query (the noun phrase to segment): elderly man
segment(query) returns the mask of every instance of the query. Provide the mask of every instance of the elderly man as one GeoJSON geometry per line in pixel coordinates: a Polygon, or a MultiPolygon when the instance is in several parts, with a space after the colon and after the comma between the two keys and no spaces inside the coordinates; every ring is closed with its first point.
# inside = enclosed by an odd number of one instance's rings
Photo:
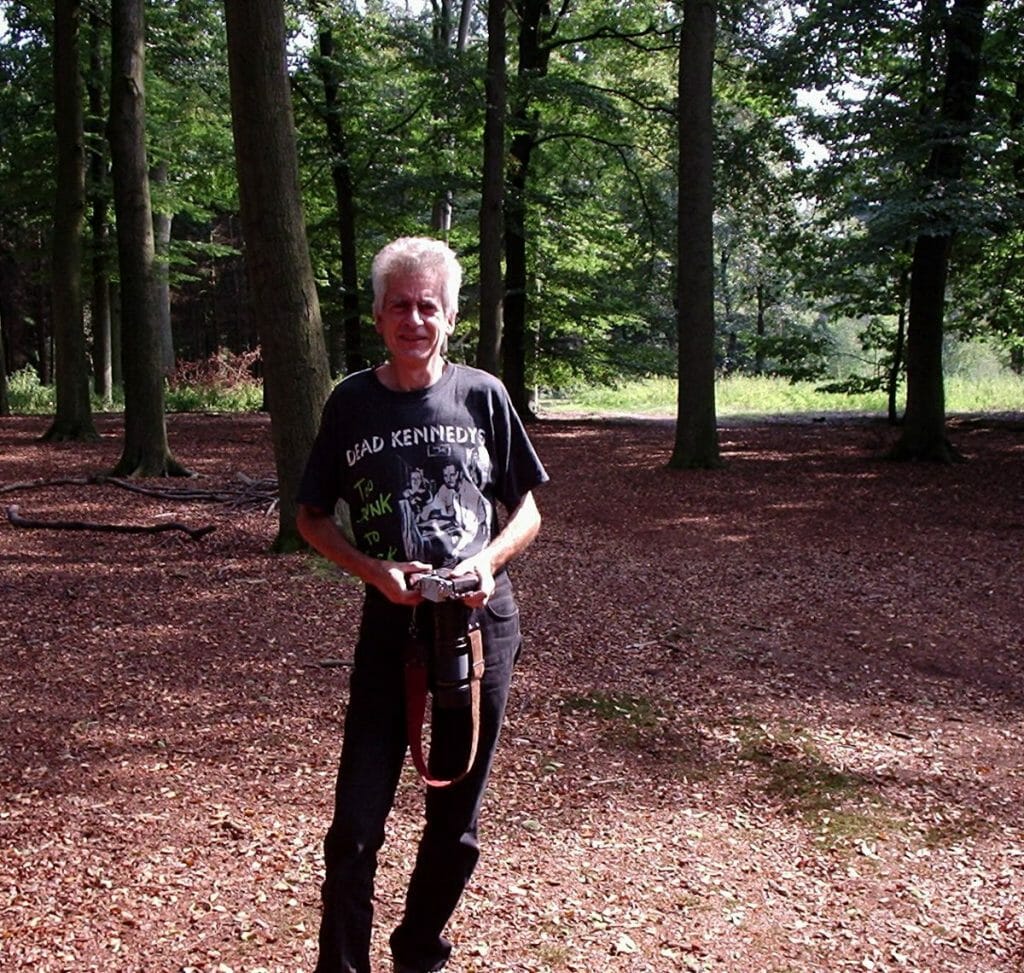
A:
{"type": "Polygon", "coordinates": [[[477,755],[463,776],[456,767],[465,751],[464,733],[434,721],[430,771],[459,778],[447,787],[427,787],[424,828],[407,891],[403,918],[389,939],[396,973],[425,973],[444,968],[452,948],[442,934],[478,860],[477,823],[520,644],[518,612],[505,566],[535,538],[541,521],[532,491],[548,478],[500,382],[485,372],[446,361],[447,342],[455,327],[461,268],[449,247],[429,239],[401,238],[381,249],[373,263],[374,319],[389,355],[381,365],[348,376],[329,397],[300,488],[298,526],[308,543],[365,584],[365,598],[354,659],[332,821],[325,840],[325,875],[318,973],[369,973],[373,886],[378,854],[407,748],[403,654],[423,598],[413,579],[432,569],[445,569],[454,578],[473,578],[473,591],[464,597],[482,634],[484,667],[480,688],[477,755]],[[478,516],[456,518],[435,500],[450,490],[454,477],[478,516]],[[346,505],[351,532],[341,530],[335,514],[338,504],[346,505]]]}

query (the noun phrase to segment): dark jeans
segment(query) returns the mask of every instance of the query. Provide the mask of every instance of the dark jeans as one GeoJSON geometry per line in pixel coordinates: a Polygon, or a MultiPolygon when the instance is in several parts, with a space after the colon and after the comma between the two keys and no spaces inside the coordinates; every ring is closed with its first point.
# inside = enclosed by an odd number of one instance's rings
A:
{"type": "MultiPolygon", "coordinates": [[[[402,651],[409,629],[411,610],[393,605],[371,590],[366,597],[352,675],[336,791],[334,817],[325,840],[326,877],[322,889],[323,913],[320,930],[317,973],[370,973],[369,956],[373,912],[372,899],[377,860],[407,748],[405,718],[402,651]]],[[[507,701],[512,672],[520,647],[518,612],[507,575],[501,575],[494,595],[480,614],[486,663],[481,689],[479,749],[473,767],[465,779],[447,788],[428,788],[425,800],[425,825],[408,889],[403,919],[390,938],[394,958],[417,971],[442,970],[452,945],[441,935],[478,861],[477,821],[507,701]]],[[[465,758],[466,710],[433,721],[430,765],[432,774],[450,777],[458,773],[465,758]]]]}

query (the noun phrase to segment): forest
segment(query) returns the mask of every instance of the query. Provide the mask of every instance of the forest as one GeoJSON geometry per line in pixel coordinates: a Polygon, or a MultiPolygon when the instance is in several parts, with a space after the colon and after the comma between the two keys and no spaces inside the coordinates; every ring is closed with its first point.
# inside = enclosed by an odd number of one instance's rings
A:
{"type": "Polygon", "coordinates": [[[396,2],[59,0],[0,4],[0,412],[7,411],[6,382],[19,373],[57,389],[53,439],[91,435],[91,411],[123,391],[126,445],[120,473],[181,472],[162,439],[162,384],[198,363],[226,361],[256,370],[275,420],[303,448],[329,383],[379,354],[369,312],[368,261],[388,238],[418,233],[442,236],[468,269],[454,355],[502,376],[521,414],[532,416],[534,391],[647,375],[679,377],[676,466],[717,463],[714,383],[731,374],[768,374],[818,381],[835,392],[886,389],[891,420],[904,425],[896,453],[949,460],[956,453],[944,434],[943,355],[953,342],[984,337],[1009,369],[1023,370],[1024,36],[1021,5],[988,0],[617,3],[537,0],[396,2]]]}

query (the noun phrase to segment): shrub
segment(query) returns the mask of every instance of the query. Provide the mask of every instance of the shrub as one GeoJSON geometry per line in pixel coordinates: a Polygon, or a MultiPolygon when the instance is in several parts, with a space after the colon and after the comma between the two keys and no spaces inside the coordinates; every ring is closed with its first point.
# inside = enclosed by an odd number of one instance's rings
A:
{"type": "Polygon", "coordinates": [[[206,359],[194,362],[178,361],[174,372],[167,378],[167,410],[182,412],[214,411],[231,412],[256,412],[262,407],[263,397],[262,384],[254,372],[260,361],[260,349],[238,353],[222,348],[206,359]]]}

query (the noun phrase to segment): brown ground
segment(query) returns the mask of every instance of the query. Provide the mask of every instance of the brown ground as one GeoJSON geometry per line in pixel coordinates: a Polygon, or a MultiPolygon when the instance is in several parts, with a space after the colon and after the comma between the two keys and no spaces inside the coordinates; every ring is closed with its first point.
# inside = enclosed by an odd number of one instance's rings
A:
{"type": "MultiPolygon", "coordinates": [[[[1024,433],[1020,424],[951,421],[951,434],[970,461],[950,468],[880,462],[886,427],[862,420],[724,426],[724,471],[674,474],[665,468],[673,431],[665,422],[545,421],[533,434],[554,481],[540,494],[545,530],[517,571],[528,639],[483,829],[484,861],[452,927],[454,971],[1007,971],[1024,969],[1024,680],[1021,597],[1024,586],[1024,433]]],[[[107,485],[20,488],[0,496],[34,518],[217,526],[206,538],[17,529],[0,521],[0,967],[6,971],[301,971],[313,966],[321,841],[327,823],[348,669],[320,663],[349,656],[359,591],[310,558],[268,556],[275,517],[229,505],[143,496],[107,485]]],[[[231,486],[236,474],[272,474],[266,419],[172,416],[172,448],[200,477],[168,488],[231,486]]],[[[0,486],[42,477],[79,476],[109,469],[119,456],[120,420],[103,417],[99,445],[40,445],[45,419],[0,419],[0,486]]],[[[419,818],[417,781],[406,775],[379,873],[377,950],[395,919],[419,818]]]]}

